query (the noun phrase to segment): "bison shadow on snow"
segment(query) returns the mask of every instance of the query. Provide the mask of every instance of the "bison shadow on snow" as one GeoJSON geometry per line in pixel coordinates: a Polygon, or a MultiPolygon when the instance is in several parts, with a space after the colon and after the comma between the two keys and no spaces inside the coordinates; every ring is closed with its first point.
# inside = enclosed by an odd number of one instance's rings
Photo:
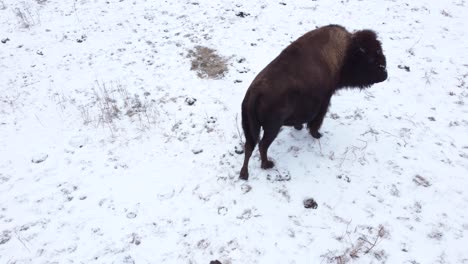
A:
{"type": "Polygon", "coordinates": [[[248,170],[249,160],[255,147],[259,140],[260,131],[263,127],[263,136],[259,143],[259,148],[261,159],[261,167],[265,169],[272,168],[275,164],[267,158],[267,150],[279,132],[282,126],[293,126],[300,130],[305,122],[312,137],[317,138],[321,137],[319,130],[329,106],[331,97],[337,90],[344,88],[366,88],[376,83],[382,82],[387,79],[386,60],[380,43],[375,32],[371,30],[363,30],[350,33],[344,27],[337,25],[328,25],[311,31],[302,36],[287,47],[268,65],[258,74],[249,87],[242,103],[242,125],[246,139],[245,148],[245,158],[240,174],[241,179],[247,180],[249,175],[248,170]]]}

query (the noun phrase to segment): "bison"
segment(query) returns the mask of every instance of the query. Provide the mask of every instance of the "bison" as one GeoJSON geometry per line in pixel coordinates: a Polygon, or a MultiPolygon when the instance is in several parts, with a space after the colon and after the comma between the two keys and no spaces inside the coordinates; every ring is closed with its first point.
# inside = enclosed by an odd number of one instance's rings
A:
{"type": "Polygon", "coordinates": [[[248,168],[249,160],[256,145],[259,140],[260,129],[263,128],[263,136],[259,143],[259,148],[261,159],[261,168],[265,169],[272,168],[275,164],[267,157],[267,150],[278,134],[282,126],[292,126],[299,130],[306,123],[311,136],[318,139],[322,136],[319,131],[329,106],[332,95],[338,90],[344,88],[358,88],[363,89],[387,79],[386,60],[376,33],[371,30],[362,30],[351,33],[339,25],[329,25],[310,31],[293,42],[287,47],[257,75],[249,87],[242,103],[242,125],[246,140],[245,145],[245,156],[242,168],[240,172],[240,179],[248,180],[248,168]]]}

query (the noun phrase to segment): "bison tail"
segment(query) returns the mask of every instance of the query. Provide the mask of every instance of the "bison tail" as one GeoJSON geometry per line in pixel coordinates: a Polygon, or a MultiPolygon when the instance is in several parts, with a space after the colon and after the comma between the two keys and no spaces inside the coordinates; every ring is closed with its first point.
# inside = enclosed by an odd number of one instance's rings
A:
{"type": "Polygon", "coordinates": [[[260,132],[260,125],[256,115],[257,96],[249,92],[248,93],[244,100],[242,104],[242,125],[244,133],[246,140],[246,144],[249,144],[252,149],[254,148],[258,141],[260,132]]]}

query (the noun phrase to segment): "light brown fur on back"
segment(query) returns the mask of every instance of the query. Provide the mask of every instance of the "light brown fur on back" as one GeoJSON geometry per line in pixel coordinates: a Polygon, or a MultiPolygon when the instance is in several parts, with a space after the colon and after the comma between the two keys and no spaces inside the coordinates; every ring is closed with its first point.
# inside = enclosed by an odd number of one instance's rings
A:
{"type": "Polygon", "coordinates": [[[324,59],[328,64],[332,75],[336,75],[339,71],[343,65],[346,51],[349,44],[351,40],[351,34],[343,28],[335,27],[329,27],[331,28],[322,29],[327,31],[323,33],[328,33],[328,39],[326,44],[322,47],[321,53],[324,59]]]}

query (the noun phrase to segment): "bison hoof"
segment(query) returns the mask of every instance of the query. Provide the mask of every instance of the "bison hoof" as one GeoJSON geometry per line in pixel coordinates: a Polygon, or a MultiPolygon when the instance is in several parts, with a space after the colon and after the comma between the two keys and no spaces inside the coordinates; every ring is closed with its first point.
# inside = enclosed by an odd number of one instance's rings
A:
{"type": "Polygon", "coordinates": [[[267,162],[262,162],[261,167],[263,169],[269,169],[274,167],[274,162],[273,162],[269,160],[265,161],[267,162]]]}
{"type": "Polygon", "coordinates": [[[245,169],[241,169],[241,170],[240,174],[239,179],[244,180],[248,180],[249,175],[247,170],[245,169]]]}
{"type": "Polygon", "coordinates": [[[312,132],[310,133],[312,137],[316,139],[320,139],[322,136],[323,135],[319,132],[317,131],[312,132]]]}
{"type": "Polygon", "coordinates": [[[300,125],[296,125],[293,127],[297,130],[302,130],[303,126],[301,123],[300,125]]]}

